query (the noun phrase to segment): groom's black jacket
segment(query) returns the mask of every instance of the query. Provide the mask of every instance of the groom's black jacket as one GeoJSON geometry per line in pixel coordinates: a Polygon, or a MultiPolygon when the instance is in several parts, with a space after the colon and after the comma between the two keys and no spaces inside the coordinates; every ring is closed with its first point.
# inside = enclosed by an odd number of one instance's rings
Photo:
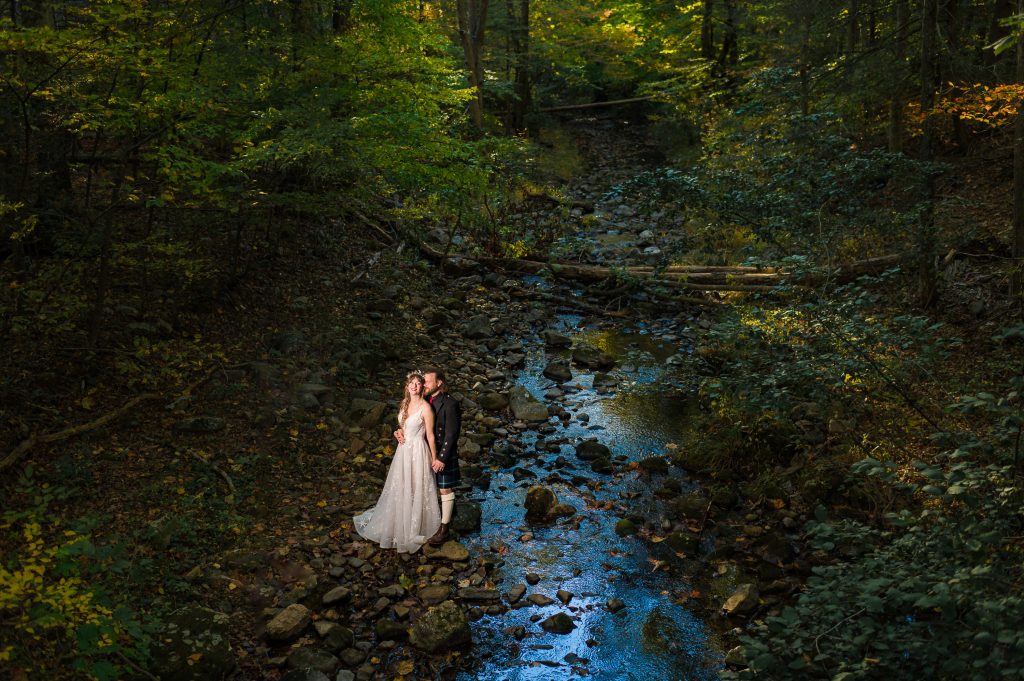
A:
{"type": "Polygon", "coordinates": [[[430,403],[435,415],[435,444],[438,458],[445,464],[444,473],[454,473],[458,471],[458,443],[461,427],[461,407],[460,402],[446,392],[436,393],[430,403]]]}

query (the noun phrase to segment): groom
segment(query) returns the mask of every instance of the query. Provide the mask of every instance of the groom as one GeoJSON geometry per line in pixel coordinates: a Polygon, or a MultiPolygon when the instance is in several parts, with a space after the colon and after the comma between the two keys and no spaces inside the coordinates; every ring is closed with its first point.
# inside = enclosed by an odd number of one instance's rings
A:
{"type": "MultiPolygon", "coordinates": [[[[435,414],[435,439],[438,460],[433,465],[435,477],[441,498],[441,527],[427,542],[435,546],[442,544],[448,538],[448,528],[453,512],[455,500],[455,488],[460,481],[458,454],[458,443],[461,427],[461,405],[456,399],[448,394],[444,372],[437,368],[429,368],[423,371],[425,393],[435,414]]],[[[404,434],[400,429],[394,433],[399,442],[404,443],[404,434]]]]}

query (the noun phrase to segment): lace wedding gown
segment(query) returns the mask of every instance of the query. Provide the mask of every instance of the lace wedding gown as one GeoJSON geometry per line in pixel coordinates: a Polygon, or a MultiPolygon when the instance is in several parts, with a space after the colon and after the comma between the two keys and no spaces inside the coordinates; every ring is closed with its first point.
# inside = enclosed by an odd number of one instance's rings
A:
{"type": "Polygon", "coordinates": [[[363,537],[378,543],[384,549],[396,548],[400,553],[414,553],[440,528],[441,519],[435,475],[431,467],[431,457],[425,434],[422,411],[408,416],[404,425],[405,443],[398,446],[378,501],[374,507],[353,518],[356,531],[363,537]]]}

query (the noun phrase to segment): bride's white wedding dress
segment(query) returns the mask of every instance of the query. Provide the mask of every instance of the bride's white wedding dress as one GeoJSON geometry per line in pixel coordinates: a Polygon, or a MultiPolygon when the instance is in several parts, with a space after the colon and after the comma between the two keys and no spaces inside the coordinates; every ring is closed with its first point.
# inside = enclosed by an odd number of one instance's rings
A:
{"type": "Polygon", "coordinates": [[[379,499],[373,508],[353,518],[356,531],[363,537],[378,543],[384,549],[396,548],[399,553],[414,553],[440,528],[441,519],[435,475],[431,467],[431,456],[426,439],[422,410],[408,416],[404,425],[405,442],[397,448],[379,499]]]}

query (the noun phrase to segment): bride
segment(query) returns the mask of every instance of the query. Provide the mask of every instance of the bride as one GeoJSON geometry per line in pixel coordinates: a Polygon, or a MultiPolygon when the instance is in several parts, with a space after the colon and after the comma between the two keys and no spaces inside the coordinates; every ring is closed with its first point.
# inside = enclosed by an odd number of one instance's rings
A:
{"type": "Polygon", "coordinates": [[[378,543],[384,549],[396,548],[399,553],[414,553],[439,529],[441,520],[436,483],[432,463],[437,461],[434,433],[434,415],[430,404],[423,398],[424,377],[416,371],[407,375],[402,402],[399,411],[399,427],[405,431],[405,442],[397,448],[379,499],[374,507],[353,518],[356,531],[363,537],[378,543]]]}

